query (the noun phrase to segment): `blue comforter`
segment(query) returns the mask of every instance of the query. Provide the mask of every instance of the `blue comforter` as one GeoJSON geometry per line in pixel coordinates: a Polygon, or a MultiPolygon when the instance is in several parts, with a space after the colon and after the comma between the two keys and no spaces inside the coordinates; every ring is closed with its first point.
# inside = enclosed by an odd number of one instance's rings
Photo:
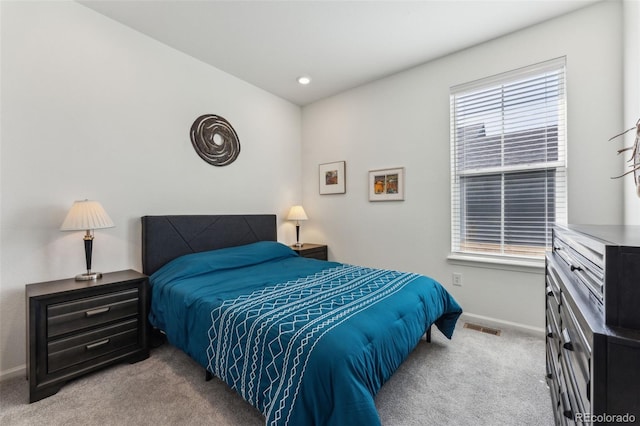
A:
{"type": "Polygon", "coordinates": [[[244,246],[186,255],[168,263],[150,277],[152,291],[150,324],[166,332],[169,342],[183,350],[208,370],[224,381],[264,414],[268,425],[330,425],[381,424],[373,401],[375,394],[413,349],[429,325],[434,324],[450,339],[462,309],[442,286],[430,278],[416,274],[368,268],[302,258],[287,246],[274,242],[261,242],[244,246]]]}

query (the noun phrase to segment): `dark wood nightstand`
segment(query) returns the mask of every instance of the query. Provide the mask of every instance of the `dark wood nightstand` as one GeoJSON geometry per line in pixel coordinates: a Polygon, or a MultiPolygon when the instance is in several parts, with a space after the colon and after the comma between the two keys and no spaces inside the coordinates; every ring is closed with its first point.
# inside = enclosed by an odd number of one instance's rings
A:
{"type": "Polygon", "coordinates": [[[312,258],[322,260],[328,260],[328,256],[327,245],[316,244],[308,243],[304,243],[301,247],[297,247],[294,245],[290,246],[293,250],[297,252],[301,256],[307,258],[312,258]]]}
{"type": "Polygon", "coordinates": [[[26,285],[27,319],[27,377],[29,381],[29,401],[34,402],[54,394],[69,380],[118,362],[136,362],[149,357],[149,347],[147,322],[149,295],[147,275],[131,270],[106,273],[100,279],[92,281],[77,281],[70,279],[30,284],[26,285]]]}

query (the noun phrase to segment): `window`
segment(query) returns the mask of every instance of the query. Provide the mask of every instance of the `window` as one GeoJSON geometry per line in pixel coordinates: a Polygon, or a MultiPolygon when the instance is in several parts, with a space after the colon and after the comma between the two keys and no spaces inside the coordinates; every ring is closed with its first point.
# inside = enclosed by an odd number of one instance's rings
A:
{"type": "Polygon", "coordinates": [[[478,81],[453,87],[450,94],[451,110],[452,228],[452,253],[492,255],[531,258],[542,258],[550,245],[553,224],[566,222],[565,131],[565,59],[561,58],[478,81]]]}

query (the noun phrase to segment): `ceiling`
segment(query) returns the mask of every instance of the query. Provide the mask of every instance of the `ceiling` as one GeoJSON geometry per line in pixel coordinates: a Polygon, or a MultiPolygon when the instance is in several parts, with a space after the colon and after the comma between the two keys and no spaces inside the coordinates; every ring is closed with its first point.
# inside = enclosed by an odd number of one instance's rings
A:
{"type": "Polygon", "coordinates": [[[305,105],[326,97],[543,21],[569,12],[595,2],[595,0],[490,0],[359,1],[295,0],[285,1],[210,1],[168,0],[160,1],[138,0],[121,1],[109,0],[88,0],[80,3],[159,41],[256,86],[299,105],[305,105]],[[311,84],[302,87],[295,79],[305,74],[312,78],[311,84]]]}

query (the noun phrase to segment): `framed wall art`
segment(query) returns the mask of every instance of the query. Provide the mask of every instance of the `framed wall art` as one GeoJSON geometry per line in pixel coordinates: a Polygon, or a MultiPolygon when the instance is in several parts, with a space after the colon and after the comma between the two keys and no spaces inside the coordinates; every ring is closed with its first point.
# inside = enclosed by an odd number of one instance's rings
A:
{"type": "Polygon", "coordinates": [[[321,195],[330,194],[344,194],[346,191],[346,182],[345,167],[346,169],[345,161],[338,161],[338,162],[319,164],[319,192],[321,195]]]}
{"type": "Polygon", "coordinates": [[[369,201],[400,201],[404,200],[404,167],[400,167],[398,168],[382,169],[369,171],[369,201]]]}

